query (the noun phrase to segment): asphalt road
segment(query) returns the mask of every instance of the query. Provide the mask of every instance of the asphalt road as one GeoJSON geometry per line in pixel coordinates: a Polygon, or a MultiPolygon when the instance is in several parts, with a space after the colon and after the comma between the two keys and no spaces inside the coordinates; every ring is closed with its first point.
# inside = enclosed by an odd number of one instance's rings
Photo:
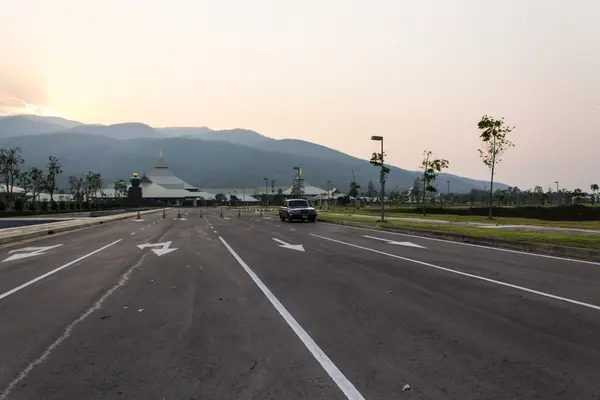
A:
{"type": "Polygon", "coordinates": [[[544,399],[600,399],[600,265],[330,224],[284,223],[273,217],[227,211],[222,219],[216,210],[187,209],[178,220],[175,214],[145,216],[143,221],[129,220],[0,247],[0,399],[544,399]]]}

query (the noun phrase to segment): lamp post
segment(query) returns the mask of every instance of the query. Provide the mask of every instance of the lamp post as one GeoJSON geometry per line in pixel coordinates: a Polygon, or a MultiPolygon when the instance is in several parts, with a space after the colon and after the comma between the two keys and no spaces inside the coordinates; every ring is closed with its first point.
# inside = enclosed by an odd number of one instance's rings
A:
{"type": "Polygon", "coordinates": [[[562,200],[561,200],[559,192],[559,182],[557,181],[555,181],[556,185],[557,199],[559,203],[560,204],[562,200]]]}
{"type": "Polygon", "coordinates": [[[380,222],[385,222],[384,213],[384,197],[385,183],[384,178],[385,178],[383,170],[384,168],[384,158],[383,137],[381,136],[371,136],[371,140],[376,141],[380,141],[381,143],[381,177],[380,175],[381,191],[380,197],[381,205],[381,218],[380,222]]]}
{"type": "Polygon", "coordinates": [[[329,179],[327,182],[327,206],[328,210],[330,206],[331,188],[331,182],[329,179]]]}

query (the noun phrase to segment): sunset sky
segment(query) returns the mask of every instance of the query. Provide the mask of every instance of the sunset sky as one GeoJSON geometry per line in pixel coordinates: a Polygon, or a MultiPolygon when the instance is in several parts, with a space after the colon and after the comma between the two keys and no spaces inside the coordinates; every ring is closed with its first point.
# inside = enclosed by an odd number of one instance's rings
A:
{"type": "Polygon", "coordinates": [[[591,183],[600,183],[600,0],[426,0],[414,1],[392,0],[255,0],[219,1],[189,0],[0,0],[0,112],[5,114],[25,111],[64,117],[90,123],[143,122],[153,126],[208,126],[214,129],[244,127],[274,138],[299,138],[328,146],[365,159],[378,148],[369,136],[384,135],[388,160],[401,168],[416,169],[426,148],[451,162],[449,172],[475,178],[488,179],[489,172],[479,159],[477,121],[485,114],[506,118],[508,123],[517,127],[511,135],[516,147],[507,152],[496,179],[523,188],[560,185],[588,190],[591,183]]]}

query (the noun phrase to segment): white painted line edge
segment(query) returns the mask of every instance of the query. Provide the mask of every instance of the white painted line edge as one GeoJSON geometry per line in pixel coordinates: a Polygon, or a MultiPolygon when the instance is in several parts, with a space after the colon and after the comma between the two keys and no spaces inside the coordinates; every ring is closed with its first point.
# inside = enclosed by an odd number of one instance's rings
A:
{"type": "Polygon", "coordinates": [[[121,241],[123,239],[119,239],[111,243],[92,252],[87,254],[59,267],[35,278],[0,295],[0,300],[1,300],[31,285],[53,274],[93,255],[121,241]]]}
{"type": "Polygon", "coordinates": [[[472,278],[499,285],[523,291],[545,297],[593,309],[600,311],[600,306],[575,300],[551,294],[504,282],[448,268],[413,259],[408,258],[361,246],[314,234],[309,235],[322,239],[337,243],[356,248],[407,261],[444,271],[472,278]]]}
{"type": "Polygon", "coordinates": [[[600,262],[589,261],[542,254],[502,248],[475,244],[441,239],[422,236],[390,231],[373,229],[354,226],[346,225],[337,225],[347,228],[357,229],[380,233],[411,237],[413,238],[441,242],[456,245],[460,245],[506,252],[552,259],[600,266],[600,262]]]}
{"type": "Polygon", "coordinates": [[[299,324],[270,290],[221,236],[219,238],[223,244],[233,256],[263,293],[315,358],[333,380],[346,396],[350,400],[365,400],[355,387],[319,347],[310,336],[299,324]]]}

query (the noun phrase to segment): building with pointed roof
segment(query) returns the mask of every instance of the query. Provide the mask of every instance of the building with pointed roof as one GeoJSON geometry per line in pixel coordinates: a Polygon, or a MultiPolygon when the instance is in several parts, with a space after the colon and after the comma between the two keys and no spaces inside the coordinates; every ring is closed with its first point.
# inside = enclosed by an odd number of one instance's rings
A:
{"type": "MultiPolygon", "coordinates": [[[[152,170],[148,173],[143,174],[140,180],[140,186],[142,189],[142,198],[162,201],[169,204],[180,205],[185,199],[196,201],[202,198],[206,200],[214,200],[214,195],[210,193],[201,191],[196,187],[184,181],[178,177],[169,169],[164,160],[162,152],[160,150],[157,162],[152,170]]],[[[110,188],[102,191],[109,196],[114,196],[114,188],[110,188]]]]}

